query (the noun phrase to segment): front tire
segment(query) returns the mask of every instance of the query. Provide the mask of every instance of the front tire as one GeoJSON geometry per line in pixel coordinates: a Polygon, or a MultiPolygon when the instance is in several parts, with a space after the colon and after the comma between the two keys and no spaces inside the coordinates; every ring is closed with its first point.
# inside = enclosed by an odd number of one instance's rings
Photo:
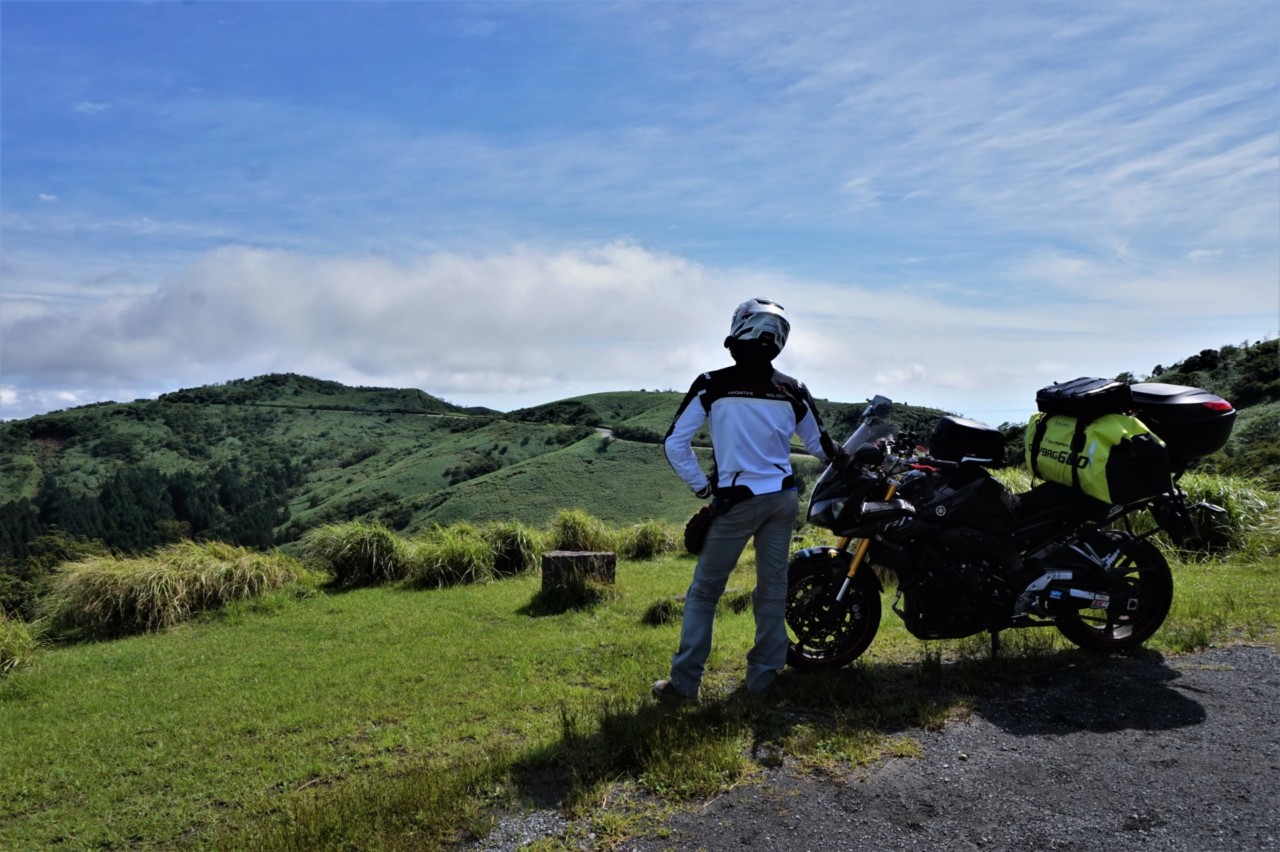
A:
{"type": "Polygon", "coordinates": [[[1109,572],[1112,576],[1122,581],[1125,587],[1124,591],[1113,591],[1110,605],[1105,611],[1085,609],[1060,615],[1056,620],[1059,632],[1071,642],[1085,650],[1103,653],[1132,650],[1150,638],[1163,623],[1171,607],[1173,592],[1173,577],[1166,560],[1157,548],[1148,541],[1131,537],[1127,533],[1111,532],[1105,534],[1110,549],[1120,549],[1120,555],[1109,572]]]}
{"type": "Polygon", "coordinates": [[[836,597],[847,575],[849,554],[830,555],[836,552],[822,547],[800,552],[789,564],[786,615],[789,638],[787,663],[797,669],[837,668],[848,664],[866,651],[877,632],[881,614],[880,584],[868,565],[862,566],[842,601],[837,602],[836,597]]]}

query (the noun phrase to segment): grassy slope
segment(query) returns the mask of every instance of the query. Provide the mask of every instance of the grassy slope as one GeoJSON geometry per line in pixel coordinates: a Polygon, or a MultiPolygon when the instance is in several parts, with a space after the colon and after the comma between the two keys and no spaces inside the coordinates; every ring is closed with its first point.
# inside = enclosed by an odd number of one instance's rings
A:
{"type": "MultiPolygon", "coordinates": [[[[651,517],[682,521],[696,505],[670,469],[656,444],[618,440],[603,443],[595,433],[570,448],[566,443],[584,420],[664,434],[682,394],[644,391],[594,394],[541,408],[572,413],[569,424],[459,415],[419,392],[360,389],[290,377],[266,377],[275,379],[180,391],[159,401],[96,405],[0,427],[11,434],[0,458],[0,492],[32,497],[43,479],[52,476],[84,493],[95,493],[116,470],[141,463],[166,473],[209,470],[233,460],[250,464],[288,457],[306,473],[290,494],[291,537],[318,523],[372,516],[407,530],[467,518],[509,518],[544,524],[561,508],[582,508],[607,521],[626,522],[651,517]],[[481,465],[466,482],[450,472],[481,465]],[[33,440],[21,436],[21,427],[35,431],[33,440]],[[432,413],[404,413],[415,406],[432,413]]],[[[822,403],[832,413],[857,407],[822,403]]]]}
{"type": "Polygon", "coordinates": [[[527,409],[513,414],[535,418],[541,416],[543,412],[552,412],[572,404],[575,410],[592,414],[604,426],[625,424],[655,428],[664,432],[684,394],[668,391],[625,391],[590,394],[527,409]]]}
{"type": "Polygon", "coordinates": [[[490,520],[514,519],[533,524],[543,524],[561,508],[578,508],[610,523],[628,523],[653,518],[684,522],[700,503],[673,473],[658,445],[592,437],[552,453],[539,455],[527,461],[452,488],[443,503],[415,517],[413,527],[432,522],[447,524],[463,519],[490,520]]]}
{"type": "MultiPolygon", "coordinates": [[[[654,723],[643,709],[649,682],[664,672],[677,638],[677,626],[647,627],[640,620],[650,604],[683,591],[693,563],[686,557],[620,564],[617,599],[592,611],[533,617],[524,611],[539,586],[536,577],[425,592],[378,589],[239,607],[224,619],[188,625],[163,634],[46,650],[36,665],[0,683],[0,849],[54,846],[200,847],[225,832],[253,831],[272,815],[375,783],[394,785],[401,772],[426,765],[444,766],[496,749],[556,771],[566,717],[590,720],[606,705],[638,727],[654,723]]],[[[702,736],[728,737],[737,765],[719,784],[751,771],[752,737],[764,736],[791,755],[815,761],[863,759],[857,745],[900,735],[903,726],[943,718],[964,706],[964,689],[1046,667],[1091,664],[1046,631],[1009,632],[1001,666],[983,665],[985,639],[925,644],[910,638],[887,609],[879,637],[861,665],[805,682],[793,714],[809,721],[784,724],[770,716],[703,730],[702,736]],[[957,689],[946,705],[917,691],[925,682],[957,689]],[[819,718],[831,720],[833,729],[814,727],[819,718]]],[[[1223,639],[1275,640],[1280,600],[1280,559],[1256,563],[1177,566],[1178,593],[1170,620],[1149,644],[1167,652],[1223,639]]],[[[713,702],[738,686],[753,627],[749,612],[721,616],[706,689],[713,702]]],[[[615,779],[657,784],[659,768],[646,763],[615,779]]],[[[753,579],[740,569],[729,587],[749,588],[753,579]]]]}

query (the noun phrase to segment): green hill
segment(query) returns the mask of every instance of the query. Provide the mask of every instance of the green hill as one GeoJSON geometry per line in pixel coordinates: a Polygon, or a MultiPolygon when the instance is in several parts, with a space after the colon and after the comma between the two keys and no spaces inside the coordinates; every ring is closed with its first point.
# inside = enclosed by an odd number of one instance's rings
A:
{"type": "Polygon", "coordinates": [[[1206,388],[1229,400],[1239,412],[1230,441],[1223,450],[1206,460],[1206,468],[1225,474],[1261,477],[1271,488],[1280,490],[1280,340],[1269,340],[1252,344],[1228,345],[1217,350],[1207,349],[1169,367],[1156,365],[1147,381],[1206,388]]]}
{"type": "MultiPolygon", "coordinates": [[[[680,521],[696,503],[673,476],[658,446],[683,395],[672,391],[626,391],[585,395],[511,412],[461,408],[418,390],[358,387],[292,374],[275,374],[165,394],[157,400],[98,404],[0,425],[0,559],[23,559],[35,539],[54,529],[125,551],[140,550],[186,536],[210,537],[253,546],[288,545],[317,524],[361,518],[376,519],[401,532],[464,519],[512,519],[542,525],[561,508],[579,508],[615,524],[657,518],[680,521]]],[[[1262,476],[1280,486],[1280,362],[1275,341],[1205,351],[1171,367],[1157,366],[1148,380],[1205,387],[1231,400],[1241,413],[1227,448],[1205,461],[1211,471],[1262,476]]],[[[850,433],[865,404],[817,401],[825,423],[838,440],[850,433]]],[[[925,435],[943,411],[898,405],[898,426],[925,435]]],[[[797,466],[802,479],[817,475],[817,464],[797,466]]],[[[1006,424],[1008,433],[1016,437],[1021,427],[1006,424]]]]}
{"type": "Polygon", "coordinates": [[[221,384],[181,390],[161,396],[159,401],[211,405],[249,405],[265,407],[408,414],[499,414],[485,409],[467,409],[445,402],[419,390],[366,387],[349,387],[339,383],[295,374],[270,374],[247,380],[241,379],[221,384]]]}
{"type": "Polygon", "coordinates": [[[665,431],[683,395],[673,391],[601,392],[514,411],[505,416],[511,419],[535,422],[550,422],[596,426],[634,425],[651,427],[658,431],[665,431]]]}
{"type": "MultiPolygon", "coordinates": [[[[33,540],[55,528],[78,538],[96,539],[120,551],[137,551],[186,536],[211,537],[251,546],[288,545],[317,524],[371,518],[404,532],[463,519],[511,519],[542,525],[563,508],[580,508],[604,520],[621,523],[653,518],[683,521],[697,503],[670,471],[659,445],[683,395],[672,391],[630,391],[590,394],[504,414],[482,409],[463,409],[417,390],[356,387],[293,374],[277,374],[168,393],[153,401],[102,403],[0,425],[0,549],[0,558],[24,558],[33,540]]],[[[835,435],[845,435],[865,404],[818,402],[835,435]]],[[[931,423],[941,411],[901,407],[903,424],[931,423]]],[[[816,464],[799,468],[802,478],[816,476],[816,464]]]]}

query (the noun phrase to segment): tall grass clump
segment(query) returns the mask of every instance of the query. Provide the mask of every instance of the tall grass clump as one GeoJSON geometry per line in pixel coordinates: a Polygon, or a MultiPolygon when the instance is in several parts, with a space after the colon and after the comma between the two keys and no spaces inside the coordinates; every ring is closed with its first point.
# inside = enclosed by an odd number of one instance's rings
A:
{"type": "Polygon", "coordinates": [[[560,510],[551,525],[551,533],[552,545],[554,550],[603,552],[616,550],[618,535],[604,523],[581,509],[560,510]]]}
{"type": "Polygon", "coordinates": [[[70,638],[107,638],[166,629],[202,612],[219,609],[232,602],[255,598],[265,593],[306,579],[306,571],[298,561],[279,553],[263,553],[219,542],[185,542],[162,549],[151,555],[133,558],[99,557],[66,565],[52,579],[50,592],[41,602],[41,612],[54,635],[70,638]]]}
{"type": "Polygon", "coordinates": [[[410,556],[403,539],[382,524],[355,521],[345,523],[323,525],[308,532],[301,541],[301,552],[304,560],[320,566],[332,574],[334,584],[341,587],[361,587],[402,580],[409,571],[410,556]]]}
{"type": "Polygon", "coordinates": [[[0,677],[27,665],[35,654],[37,642],[28,625],[19,619],[9,617],[0,608],[0,677]]]}
{"type": "Polygon", "coordinates": [[[1031,475],[1025,466],[1013,464],[1006,467],[994,469],[990,472],[1002,485],[1012,493],[1016,494],[1028,491],[1034,483],[1031,475]]]}
{"type": "Polygon", "coordinates": [[[494,551],[489,540],[471,523],[459,523],[446,527],[437,525],[422,536],[411,541],[407,546],[408,550],[406,580],[409,585],[421,588],[437,588],[456,584],[481,582],[492,578],[494,574],[494,551]]]}
{"type": "Polygon", "coordinates": [[[621,532],[619,547],[619,552],[622,557],[630,559],[649,559],[674,552],[683,546],[683,532],[668,521],[650,519],[621,532]]]}
{"type": "Polygon", "coordinates": [[[1264,484],[1255,479],[1191,472],[1182,478],[1180,484],[1186,492],[1188,506],[1204,501],[1224,509],[1222,513],[1192,509],[1204,549],[1209,554],[1236,553],[1248,558],[1266,557],[1280,552],[1280,495],[1267,490],[1264,484]]]}
{"type": "Polygon", "coordinates": [[[482,528],[482,533],[489,543],[493,556],[493,575],[500,578],[531,572],[539,567],[540,554],[545,548],[545,535],[521,523],[513,521],[491,522],[482,528]]]}

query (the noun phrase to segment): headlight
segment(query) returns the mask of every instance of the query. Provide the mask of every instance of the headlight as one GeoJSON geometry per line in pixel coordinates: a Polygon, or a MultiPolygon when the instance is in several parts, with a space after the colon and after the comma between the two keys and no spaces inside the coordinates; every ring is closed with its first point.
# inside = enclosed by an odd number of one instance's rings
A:
{"type": "Polygon", "coordinates": [[[809,507],[808,518],[811,523],[829,529],[835,526],[836,520],[842,512],[848,501],[847,495],[840,497],[816,501],[809,507]]]}

